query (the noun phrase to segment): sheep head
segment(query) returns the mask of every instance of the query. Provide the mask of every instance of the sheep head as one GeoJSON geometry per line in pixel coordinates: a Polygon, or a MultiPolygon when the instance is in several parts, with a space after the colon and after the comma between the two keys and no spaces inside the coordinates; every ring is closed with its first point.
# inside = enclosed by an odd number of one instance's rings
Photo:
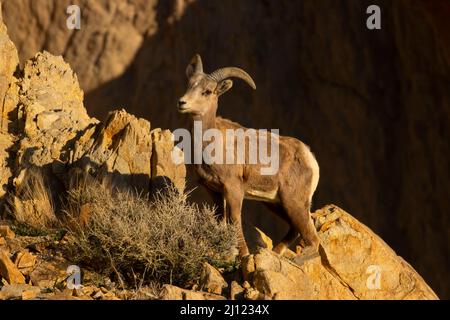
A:
{"type": "Polygon", "coordinates": [[[178,111],[181,113],[190,113],[196,115],[202,115],[213,108],[217,108],[218,97],[232,88],[233,82],[228,78],[239,78],[243,80],[255,90],[256,86],[252,78],[242,69],[234,67],[228,67],[219,69],[209,74],[204,73],[202,61],[200,55],[196,54],[192,59],[186,69],[186,73],[188,80],[188,87],[186,93],[180,99],[178,103],[178,111]]]}

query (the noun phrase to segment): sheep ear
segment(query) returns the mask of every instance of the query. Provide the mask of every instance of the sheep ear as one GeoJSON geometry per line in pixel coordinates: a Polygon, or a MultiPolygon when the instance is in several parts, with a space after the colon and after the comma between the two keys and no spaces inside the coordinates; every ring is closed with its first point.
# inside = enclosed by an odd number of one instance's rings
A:
{"type": "Polygon", "coordinates": [[[203,67],[201,58],[199,54],[195,54],[192,58],[189,64],[186,69],[186,75],[188,79],[195,73],[202,73],[203,71],[203,67]]]}
{"type": "Polygon", "coordinates": [[[217,86],[216,91],[218,96],[219,96],[226,92],[232,88],[233,84],[232,80],[231,80],[227,79],[229,80],[224,80],[220,82],[217,86]]]}
{"type": "Polygon", "coordinates": [[[186,75],[189,80],[194,73],[195,68],[194,67],[192,64],[189,64],[186,69],[186,75]]]}

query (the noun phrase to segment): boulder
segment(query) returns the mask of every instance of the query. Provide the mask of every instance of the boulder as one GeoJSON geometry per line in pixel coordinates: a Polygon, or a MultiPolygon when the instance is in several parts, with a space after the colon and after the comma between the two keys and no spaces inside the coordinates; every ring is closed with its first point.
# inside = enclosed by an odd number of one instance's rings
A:
{"type": "Polygon", "coordinates": [[[321,241],[320,256],[309,260],[300,265],[267,249],[261,249],[252,257],[247,259],[248,263],[243,265],[246,269],[243,273],[253,270],[252,287],[260,293],[272,299],[391,299],[399,300],[408,299],[439,299],[417,272],[402,258],[397,255],[388,245],[367,227],[343,210],[333,205],[329,205],[315,212],[313,216],[321,241]]]}
{"type": "Polygon", "coordinates": [[[0,250],[0,277],[3,277],[10,285],[19,284],[25,284],[25,278],[22,274],[17,268],[11,260],[7,252],[0,250]]]}
{"type": "Polygon", "coordinates": [[[318,231],[324,251],[322,253],[322,260],[325,267],[339,276],[340,281],[348,285],[354,295],[360,299],[437,299],[436,295],[414,268],[401,257],[396,254],[382,239],[371,230],[348,213],[334,205],[329,205],[314,213],[315,225],[318,231]]]}
{"type": "Polygon", "coordinates": [[[15,233],[11,230],[9,226],[5,225],[0,225],[0,236],[7,238],[13,239],[15,237],[15,233]]]}
{"type": "Polygon", "coordinates": [[[160,295],[160,300],[226,300],[226,298],[222,296],[205,292],[195,291],[184,289],[171,285],[164,285],[160,295]]]}
{"type": "Polygon", "coordinates": [[[205,291],[211,293],[221,295],[223,290],[228,287],[227,283],[224,279],[219,271],[208,263],[206,261],[203,265],[202,271],[200,277],[200,288],[205,291]]]}
{"type": "Polygon", "coordinates": [[[235,281],[232,281],[230,285],[230,299],[233,300],[243,300],[244,298],[244,288],[235,281]]]}
{"type": "Polygon", "coordinates": [[[16,284],[10,285],[3,286],[0,292],[0,300],[12,300],[10,299],[18,300],[16,299],[28,300],[36,298],[40,293],[41,291],[39,287],[29,285],[25,284],[16,284]]]}
{"type": "Polygon", "coordinates": [[[27,251],[23,250],[19,252],[16,255],[14,262],[16,266],[21,273],[25,275],[28,275],[33,269],[36,264],[36,256],[35,256],[27,251]]]}
{"type": "Polygon", "coordinates": [[[278,255],[266,249],[261,249],[261,251],[254,256],[255,266],[255,270],[252,282],[254,288],[261,293],[273,299],[289,300],[294,299],[298,300],[329,299],[356,299],[349,288],[344,285],[321,265],[320,258],[307,262],[303,266],[299,266],[289,260],[278,255]]]}

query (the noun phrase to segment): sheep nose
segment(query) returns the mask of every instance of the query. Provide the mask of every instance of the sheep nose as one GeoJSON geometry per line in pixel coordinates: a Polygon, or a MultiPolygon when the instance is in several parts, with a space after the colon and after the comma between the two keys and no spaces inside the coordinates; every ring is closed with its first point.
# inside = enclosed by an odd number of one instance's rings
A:
{"type": "Polygon", "coordinates": [[[179,100],[178,105],[180,107],[186,104],[186,102],[182,100],[179,100]]]}

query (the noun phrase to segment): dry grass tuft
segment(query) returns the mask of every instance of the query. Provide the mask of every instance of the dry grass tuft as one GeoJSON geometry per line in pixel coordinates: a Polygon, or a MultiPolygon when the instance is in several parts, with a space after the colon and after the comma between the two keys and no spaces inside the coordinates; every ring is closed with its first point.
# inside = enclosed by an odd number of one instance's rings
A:
{"type": "Polygon", "coordinates": [[[217,221],[213,210],[206,206],[200,208],[186,201],[186,196],[178,193],[176,189],[170,188],[164,195],[160,193],[150,200],[145,196],[128,191],[115,190],[106,184],[102,184],[91,180],[83,180],[78,187],[69,192],[66,213],[69,218],[68,229],[72,236],[71,247],[76,260],[80,261],[106,273],[115,273],[121,282],[135,283],[139,282],[160,281],[180,284],[196,280],[199,276],[203,262],[207,261],[216,266],[228,265],[237,242],[236,229],[232,226],[217,221]]]}
{"type": "Polygon", "coordinates": [[[42,231],[46,231],[51,229],[58,225],[58,220],[55,213],[55,209],[53,199],[48,187],[45,181],[44,176],[40,170],[31,168],[27,170],[26,175],[21,184],[17,187],[16,192],[8,201],[11,213],[18,222],[32,229],[42,231]]]}

